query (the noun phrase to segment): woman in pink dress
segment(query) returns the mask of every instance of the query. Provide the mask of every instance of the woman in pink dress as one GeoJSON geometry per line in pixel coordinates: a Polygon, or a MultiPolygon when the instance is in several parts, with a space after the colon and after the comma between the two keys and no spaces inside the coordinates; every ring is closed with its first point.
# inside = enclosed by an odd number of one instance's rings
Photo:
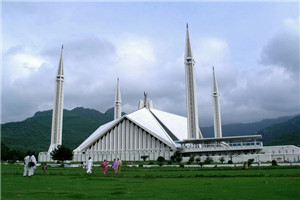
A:
{"type": "Polygon", "coordinates": [[[102,164],[102,166],[104,170],[104,174],[107,174],[108,164],[108,163],[106,159],[105,158],[102,164]]]}

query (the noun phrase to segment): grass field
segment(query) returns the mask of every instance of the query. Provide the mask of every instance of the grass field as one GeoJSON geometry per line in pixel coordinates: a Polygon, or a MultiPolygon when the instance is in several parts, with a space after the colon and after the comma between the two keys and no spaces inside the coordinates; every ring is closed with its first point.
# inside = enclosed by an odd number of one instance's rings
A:
{"type": "Polygon", "coordinates": [[[108,175],[103,175],[102,168],[94,168],[92,174],[86,174],[86,171],[81,168],[48,168],[48,172],[45,176],[40,167],[37,168],[33,177],[22,177],[23,167],[19,165],[9,164],[11,165],[1,165],[1,199],[6,200],[43,200],[88,199],[150,199],[157,200],[162,199],[166,200],[177,199],[240,199],[300,199],[300,167],[250,168],[246,170],[239,168],[227,169],[223,168],[153,168],[149,169],[141,168],[130,168],[122,167],[122,174],[114,175],[110,170],[108,175]]]}

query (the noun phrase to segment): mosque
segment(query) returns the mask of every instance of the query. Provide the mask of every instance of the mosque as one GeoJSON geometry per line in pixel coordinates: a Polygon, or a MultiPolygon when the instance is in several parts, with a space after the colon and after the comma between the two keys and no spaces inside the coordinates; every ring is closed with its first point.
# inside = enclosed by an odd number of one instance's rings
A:
{"type": "MultiPolygon", "coordinates": [[[[159,156],[163,156],[168,161],[175,151],[180,151],[185,161],[191,156],[200,157],[202,161],[208,156],[218,163],[222,156],[226,161],[241,162],[253,159],[257,162],[266,162],[274,159],[278,161],[300,162],[300,148],[292,145],[280,146],[272,146],[264,147],[262,141],[262,135],[253,135],[229,137],[222,137],[222,131],[219,99],[219,95],[214,68],[212,70],[213,87],[212,92],[212,96],[214,108],[214,138],[203,138],[198,123],[198,114],[196,82],[194,66],[195,63],[192,54],[188,24],[186,30],[186,41],[184,61],[185,69],[187,117],[177,115],[158,110],[153,108],[153,103],[148,97],[147,93],[144,93],[144,99],[139,101],[137,110],[129,114],[121,116],[122,109],[121,94],[119,79],[117,81],[114,111],[114,120],[102,125],[95,131],[73,151],[74,155],[73,161],[86,161],[90,156],[95,161],[101,161],[105,159],[110,161],[116,158],[127,161],[138,161],[142,160],[142,156],[147,156],[148,160],[156,160],[159,156]]],[[[54,107],[52,117],[51,142],[48,152],[39,152],[39,161],[51,161],[50,153],[62,143],[63,95],[64,76],[63,55],[63,49],[62,47],[58,72],[56,79],[56,89],[54,107]]]]}

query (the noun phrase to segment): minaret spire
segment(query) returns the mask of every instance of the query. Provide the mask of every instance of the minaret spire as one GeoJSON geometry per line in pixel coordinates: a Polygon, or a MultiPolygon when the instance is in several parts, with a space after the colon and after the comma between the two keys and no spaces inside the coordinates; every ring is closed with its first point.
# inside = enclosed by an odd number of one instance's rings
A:
{"type": "Polygon", "coordinates": [[[202,138],[202,136],[198,123],[198,115],[197,96],[196,83],[194,65],[195,62],[192,56],[191,46],[190,42],[188,25],[187,23],[186,30],[186,40],[184,64],[185,64],[186,87],[187,109],[187,117],[188,123],[187,121],[188,127],[187,126],[188,134],[188,139],[195,139],[202,138]]]}
{"type": "Polygon", "coordinates": [[[62,144],[62,134],[63,114],[63,109],[64,89],[64,72],[63,51],[63,46],[62,46],[59,64],[58,68],[58,72],[56,78],[56,91],[55,95],[54,106],[52,116],[51,140],[51,143],[48,152],[52,152],[53,150],[57,148],[57,146],[62,144]]]}
{"type": "Polygon", "coordinates": [[[214,67],[213,68],[213,89],[212,93],[214,108],[214,134],[215,138],[219,138],[222,137],[222,133],[221,118],[220,110],[219,99],[219,94],[216,80],[215,76],[214,67]]]}
{"type": "Polygon", "coordinates": [[[117,80],[117,87],[115,99],[114,114],[114,119],[117,119],[121,117],[122,108],[121,105],[121,95],[120,91],[119,78],[117,80]]]}

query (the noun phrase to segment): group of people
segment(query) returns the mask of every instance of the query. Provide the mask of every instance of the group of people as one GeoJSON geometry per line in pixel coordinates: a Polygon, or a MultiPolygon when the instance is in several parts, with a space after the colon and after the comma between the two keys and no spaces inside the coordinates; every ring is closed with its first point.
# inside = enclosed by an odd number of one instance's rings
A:
{"type": "MultiPolygon", "coordinates": [[[[122,162],[118,157],[116,160],[115,158],[112,164],[112,168],[115,174],[120,173],[121,171],[122,162]]],[[[104,174],[107,174],[108,164],[107,160],[105,158],[102,164],[103,169],[104,167],[104,174]]]]}
{"type": "Polygon", "coordinates": [[[24,171],[23,175],[24,177],[28,175],[30,177],[34,175],[34,171],[36,168],[37,161],[34,154],[36,153],[32,152],[32,153],[29,152],[28,151],[24,159],[24,171]]]}
{"type": "MultiPolygon", "coordinates": [[[[122,162],[118,157],[116,160],[115,158],[112,164],[112,168],[115,174],[120,173],[121,171],[122,162]]],[[[83,164],[83,167],[86,167],[87,171],[87,173],[92,173],[92,168],[93,162],[91,158],[90,156],[87,162],[83,164]]],[[[103,161],[101,166],[102,166],[104,173],[105,174],[107,174],[109,164],[107,160],[105,158],[104,161],[103,161]]]]}

